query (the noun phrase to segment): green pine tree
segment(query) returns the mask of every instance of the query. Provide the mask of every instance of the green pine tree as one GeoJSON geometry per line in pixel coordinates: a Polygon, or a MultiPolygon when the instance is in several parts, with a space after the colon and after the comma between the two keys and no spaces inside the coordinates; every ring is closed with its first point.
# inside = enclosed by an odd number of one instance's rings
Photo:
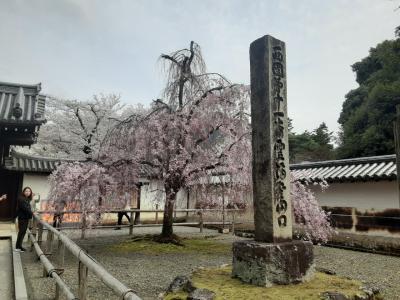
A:
{"type": "Polygon", "coordinates": [[[339,158],[346,158],[390,154],[394,153],[393,121],[395,117],[396,105],[400,104],[400,25],[396,30],[397,39],[391,40],[387,40],[370,49],[369,55],[351,67],[356,74],[356,81],[360,84],[358,88],[350,91],[346,96],[338,122],[341,124],[338,154],[339,158]]]}

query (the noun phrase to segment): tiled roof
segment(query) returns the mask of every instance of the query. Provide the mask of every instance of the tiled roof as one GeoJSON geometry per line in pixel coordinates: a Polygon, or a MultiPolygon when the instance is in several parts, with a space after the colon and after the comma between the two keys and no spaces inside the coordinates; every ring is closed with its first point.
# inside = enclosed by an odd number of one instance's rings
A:
{"type": "Polygon", "coordinates": [[[48,158],[31,156],[15,152],[12,152],[10,157],[6,158],[5,163],[5,168],[9,170],[27,172],[36,172],[51,173],[55,168],[58,164],[62,162],[60,159],[48,158]]]}
{"type": "MultiPolygon", "coordinates": [[[[9,157],[6,158],[5,163],[5,168],[9,170],[27,172],[50,173],[55,169],[57,165],[63,162],[73,162],[77,160],[65,159],[61,159],[51,158],[45,157],[33,156],[12,151],[9,157]]],[[[149,178],[153,178],[156,176],[153,173],[151,168],[147,166],[141,166],[140,171],[140,176],[143,182],[144,181],[149,178]]]]}
{"type": "MultiPolygon", "coordinates": [[[[296,180],[316,182],[323,180],[330,182],[391,180],[395,180],[397,175],[396,170],[396,155],[385,155],[383,156],[378,156],[349,159],[327,161],[315,162],[310,162],[290,165],[291,173],[296,180]]],[[[57,165],[63,161],[69,161],[64,159],[57,159],[31,156],[19,153],[14,151],[9,158],[6,159],[5,168],[9,170],[28,172],[40,172],[49,173],[53,171],[57,165]]],[[[140,171],[142,179],[155,177],[150,168],[143,166],[140,171]]],[[[214,176],[219,183],[220,177],[214,176]]]]}
{"type": "Polygon", "coordinates": [[[45,121],[44,117],[45,107],[45,96],[39,94],[41,88],[41,84],[33,85],[26,85],[11,83],[0,82],[0,123],[44,123],[45,121]],[[22,115],[18,116],[15,112],[18,106],[22,115]]]}
{"type": "Polygon", "coordinates": [[[381,156],[377,156],[349,159],[326,161],[294,164],[290,166],[291,173],[295,179],[299,180],[318,181],[325,180],[329,182],[354,181],[388,180],[395,180],[397,175],[396,166],[396,155],[385,155],[381,156]]]}

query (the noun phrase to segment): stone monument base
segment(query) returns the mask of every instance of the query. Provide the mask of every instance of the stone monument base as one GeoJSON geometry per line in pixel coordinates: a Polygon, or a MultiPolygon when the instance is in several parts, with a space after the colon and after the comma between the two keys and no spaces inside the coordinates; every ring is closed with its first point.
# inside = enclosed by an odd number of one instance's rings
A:
{"type": "Polygon", "coordinates": [[[265,243],[253,241],[239,241],[233,243],[233,254],[232,277],[236,277],[247,283],[260,286],[271,286],[275,284],[284,285],[294,283],[299,283],[307,280],[314,274],[314,263],[313,246],[311,242],[301,241],[295,241],[279,243],[265,243]]]}

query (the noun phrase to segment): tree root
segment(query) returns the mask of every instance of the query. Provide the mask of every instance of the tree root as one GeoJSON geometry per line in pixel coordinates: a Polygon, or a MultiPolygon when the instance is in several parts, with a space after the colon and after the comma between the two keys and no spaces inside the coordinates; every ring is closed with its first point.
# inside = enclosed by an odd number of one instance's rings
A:
{"type": "Polygon", "coordinates": [[[184,246],[182,243],[182,239],[178,236],[174,234],[167,236],[159,235],[154,237],[153,239],[155,242],[162,243],[170,243],[179,246],[184,246]]]}

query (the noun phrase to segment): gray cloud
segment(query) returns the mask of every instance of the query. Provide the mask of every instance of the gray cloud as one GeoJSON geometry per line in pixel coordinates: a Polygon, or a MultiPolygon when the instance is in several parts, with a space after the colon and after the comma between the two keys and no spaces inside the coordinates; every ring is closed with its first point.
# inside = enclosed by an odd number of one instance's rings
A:
{"type": "Polygon", "coordinates": [[[0,80],[27,83],[42,82],[46,93],[66,97],[85,99],[96,93],[103,92],[121,93],[123,100],[128,103],[148,103],[153,99],[160,96],[163,85],[163,77],[157,61],[160,54],[188,46],[189,40],[194,40],[201,45],[209,70],[220,72],[235,82],[249,83],[248,45],[255,39],[265,34],[271,34],[287,43],[289,113],[297,131],[314,128],[324,120],[333,131],[337,129],[337,120],[345,94],[356,86],[350,65],[368,54],[368,49],[384,39],[393,38],[394,28],[399,25],[399,12],[394,12],[396,4],[391,1],[360,0],[346,1],[342,0],[332,1],[309,0],[305,1],[241,1],[237,0],[215,1],[154,1],[44,0],[0,1],[0,55],[3,59],[0,65],[0,80]]]}

